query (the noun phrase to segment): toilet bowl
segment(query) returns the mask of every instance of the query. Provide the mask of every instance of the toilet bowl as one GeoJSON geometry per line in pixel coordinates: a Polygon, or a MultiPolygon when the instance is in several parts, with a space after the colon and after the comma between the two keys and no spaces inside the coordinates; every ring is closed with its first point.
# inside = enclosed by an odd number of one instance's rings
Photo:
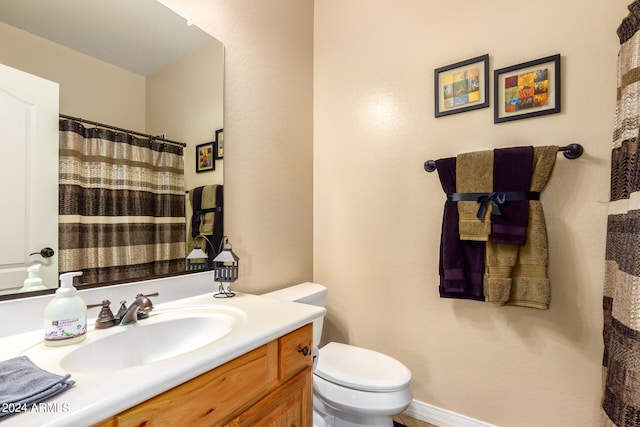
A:
{"type": "MultiPolygon", "coordinates": [[[[341,343],[331,342],[319,349],[313,375],[313,419],[314,427],[355,427],[359,426],[380,427],[393,427],[392,416],[400,413],[406,409],[412,400],[412,394],[410,389],[411,371],[400,362],[387,355],[375,351],[341,343]]],[[[327,290],[324,286],[308,282],[262,295],[266,297],[320,306],[324,307],[327,290]]],[[[314,347],[318,346],[322,332],[323,317],[314,321],[314,347]]]]}

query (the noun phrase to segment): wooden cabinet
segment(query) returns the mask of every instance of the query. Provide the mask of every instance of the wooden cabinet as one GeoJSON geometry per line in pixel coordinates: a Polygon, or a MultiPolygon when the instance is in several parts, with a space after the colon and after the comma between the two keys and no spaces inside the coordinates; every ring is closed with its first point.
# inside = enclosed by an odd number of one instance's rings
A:
{"type": "Polygon", "coordinates": [[[256,404],[225,425],[232,427],[254,426],[275,427],[289,427],[293,426],[304,427],[312,425],[312,390],[311,367],[307,367],[256,404]]]}
{"type": "Polygon", "coordinates": [[[303,327],[174,388],[144,402],[96,425],[100,427],[118,427],[182,425],[197,426],[294,426],[303,427],[312,425],[312,323],[303,327]]]}

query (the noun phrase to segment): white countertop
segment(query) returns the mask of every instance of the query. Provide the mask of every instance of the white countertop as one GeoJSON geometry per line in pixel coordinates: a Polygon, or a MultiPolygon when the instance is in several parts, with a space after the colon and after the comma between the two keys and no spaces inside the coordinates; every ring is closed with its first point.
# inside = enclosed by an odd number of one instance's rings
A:
{"type": "MultiPolygon", "coordinates": [[[[220,305],[241,310],[247,315],[229,334],[216,341],[192,351],[172,358],[152,363],[109,372],[81,373],[66,371],[59,366],[57,357],[33,360],[39,367],[53,373],[63,375],[69,373],[76,383],[73,387],[46,401],[46,408],[41,412],[33,411],[12,415],[0,420],[1,427],[56,426],[87,426],[103,420],[202,374],[300,327],[325,314],[325,308],[239,293],[233,299],[213,298],[212,293],[205,294],[156,305],[158,312],[165,308],[196,305],[220,305]]],[[[36,347],[41,356],[50,350],[53,357],[60,349],[45,347],[42,343],[42,329],[0,339],[0,361],[22,355],[26,349],[36,347]]],[[[94,341],[109,330],[96,330],[90,325],[86,340],[79,344],[63,347],[67,349],[94,341]]]]}

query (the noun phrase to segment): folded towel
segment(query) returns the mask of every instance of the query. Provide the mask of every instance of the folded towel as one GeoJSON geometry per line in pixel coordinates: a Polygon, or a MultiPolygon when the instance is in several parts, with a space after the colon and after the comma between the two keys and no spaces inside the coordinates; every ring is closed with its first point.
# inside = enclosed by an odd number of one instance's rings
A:
{"type": "MultiPolygon", "coordinates": [[[[201,234],[211,241],[211,245],[203,239],[199,239],[197,243],[199,247],[205,251],[208,255],[209,265],[212,265],[212,261],[219,252],[220,245],[223,235],[223,214],[218,212],[207,212],[207,210],[215,208],[222,208],[223,204],[223,185],[208,185],[194,188],[189,194],[193,212],[191,220],[191,231],[189,234],[194,238],[201,234]],[[195,213],[201,210],[205,212],[201,214],[195,213]]],[[[189,239],[187,246],[187,253],[190,253],[196,246],[194,239],[189,239]]]]}
{"type": "MultiPolygon", "coordinates": [[[[542,203],[540,200],[531,200],[529,207],[529,223],[527,233],[527,243],[520,248],[516,265],[514,267],[512,288],[507,305],[521,306],[548,310],[551,297],[550,282],[548,278],[547,269],[549,258],[547,232],[542,203]]],[[[534,171],[531,183],[531,191],[541,192],[548,182],[557,158],[558,146],[546,146],[534,148],[534,171]]]]}
{"type": "MultiPolygon", "coordinates": [[[[445,200],[441,234],[439,267],[440,277],[439,293],[441,297],[478,300],[484,301],[483,285],[484,261],[485,246],[483,242],[465,240],[461,240],[459,235],[457,202],[445,200]]],[[[446,194],[450,194],[456,191],[456,158],[436,159],[436,166],[442,187],[446,194]]]]}
{"type": "Polygon", "coordinates": [[[61,376],[45,371],[38,367],[26,356],[22,356],[0,362],[0,402],[0,418],[11,415],[10,410],[15,407],[19,408],[23,406],[41,402],[73,386],[75,382],[69,379],[70,375],[61,376]]]}
{"type": "MultiPolygon", "coordinates": [[[[530,188],[533,164],[533,146],[495,149],[494,151],[493,192],[528,192],[530,188]]],[[[512,200],[500,205],[500,215],[492,214],[491,219],[491,234],[490,238],[491,242],[519,245],[524,245],[526,240],[526,233],[528,221],[529,200],[512,200]]]]}
{"type": "MultiPolygon", "coordinates": [[[[461,154],[456,157],[456,193],[490,193],[493,188],[493,167],[494,157],[493,150],[481,151],[461,154]]],[[[492,208],[490,203],[487,204],[487,209],[483,218],[479,219],[477,216],[480,205],[477,201],[458,201],[457,206],[459,217],[459,232],[461,240],[487,241],[491,231],[491,215],[492,208]]]]}
{"type": "MultiPolygon", "coordinates": [[[[203,186],[192,189],[189,193],[189,197],[193,212],[194,211],[201,208],[203,186]]],[[[191,222],[191,236],[195,238],[200,234],[200,227],[201,219],[200,215],[192,215],[191,222]]]]}
{"type": "MultiPolygon", "coordinates": [[[[221,245],[223,238],[224,226],[223,220],[224,216],[222,212],[220,212],[215,214],[213,221],[213,226],[211,234],[211,239],[214,249],[212,253],[211,260],[219,253],[221,245]]],[[[224,208],[224,201],[223,197],[224,193],[223,189],[223,185],[218,185],[216,188],[216,199],[215,206],[220,208],[224,208]]]]}
{"type": "MultiPolygon", "coordinates": [[[[547,275],[548,257],[548,249],[547,232],[541,200],[529,200],[528,222],[525,245],[521,246],[490,242],[486,243],[486,272],[484,285],[485,295],[488,302],[529,307],[543,309],[548,309],[550,298],[550,283],[547,275]]],[[[541,192],[547,183],[555,163],[558,151],[558,146],[534,147],[534,156],[530,191],[541,192]]]]}
{"type": "MultiPolygon", "coordinates": [[[[201,209],[205,210],[217,207],[216,202],[216,197],[218,185],[205,185],[202,191],[201,209]]],[[[213,212],[207,212],[202,216],[199,230],[200,234],[208,236],[212,235],[213,231],[214,223],[214,219],[217,215],[213,212]]]]}

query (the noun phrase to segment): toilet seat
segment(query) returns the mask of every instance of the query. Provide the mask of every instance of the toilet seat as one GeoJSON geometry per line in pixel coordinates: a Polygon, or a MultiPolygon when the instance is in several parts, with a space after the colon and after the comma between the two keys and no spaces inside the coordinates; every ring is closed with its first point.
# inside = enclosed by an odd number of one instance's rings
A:
{"type": "Polygon", "coordinates": [[[384,392],[370,392],[352,389],[341,386],[326,380],[314,374],[313,378],[314,408],[321,404],[343,413],[362,416],[388,416],[399,413],[406,409],[412,401],[412,393],[409,387],[399,390],[384,392]]]}
{"type": "Polygon", "coordinates": [[[411,378],[411,371],[400,362],[387,355],[374,351],[345,344],[332,342],[320,349],[318,360],[314,373],[325,380],[351,389],[372,392],[387,392],[407,389],[411,378]]]}

